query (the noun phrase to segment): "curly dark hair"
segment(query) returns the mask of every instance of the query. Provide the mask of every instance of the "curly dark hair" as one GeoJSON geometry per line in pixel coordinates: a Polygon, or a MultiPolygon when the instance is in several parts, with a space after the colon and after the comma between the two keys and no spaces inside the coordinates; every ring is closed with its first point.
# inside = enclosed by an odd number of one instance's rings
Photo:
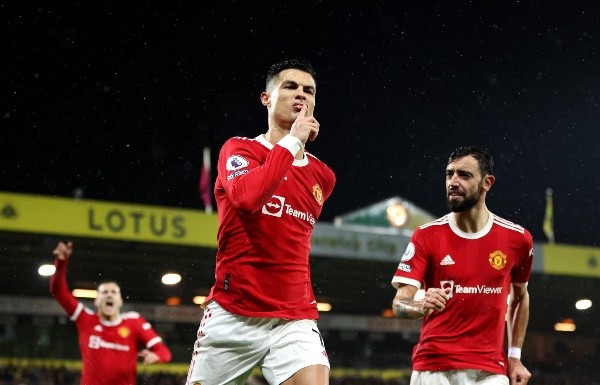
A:
{"type": "Polygon", "coordinates": [[[458,159],[462,158],[466,156],[471,156],[477,160],[480,170],[483,176],[489,175],[493,175],[493,167],[494,163],[492,158],[488,151],[475,146],[462,146],[453,151],[449,157],[448,164],[458,159]]]}

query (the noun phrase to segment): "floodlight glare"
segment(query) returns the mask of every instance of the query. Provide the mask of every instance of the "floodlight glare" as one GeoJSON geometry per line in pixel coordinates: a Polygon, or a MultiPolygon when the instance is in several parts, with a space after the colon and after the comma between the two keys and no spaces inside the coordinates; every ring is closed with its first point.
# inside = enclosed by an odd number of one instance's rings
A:
{"type": "Polygon", "coordinates": [[[38,274],[42,276],[52,276],[55,272],[56,269],[54,265],[46,264],[42,265],[38,268],[38,274]]]}
{"type": "Polygon", "coordinates": [[[396,203],[387,207],[386,212],[388,220],[392,226],[399,228],[403,227],[408,221],[408,211],[405,205],[401,203],[396,203]]]}
{"type": "Polygon", "coordinates": [[[175,273],[168,273],[162,276],[162,282],[167,285],[173,285],[178,283],[181,281],[181,277],[179,274],[175,273]]]}
{"type": "Polygon", "coordinates": [[[584,310],[589,309],[592,305],[592,301],[588,299],[580,299],[582,300],[578,300],[575,305],[576,309],[580,310],[584,310]]]}

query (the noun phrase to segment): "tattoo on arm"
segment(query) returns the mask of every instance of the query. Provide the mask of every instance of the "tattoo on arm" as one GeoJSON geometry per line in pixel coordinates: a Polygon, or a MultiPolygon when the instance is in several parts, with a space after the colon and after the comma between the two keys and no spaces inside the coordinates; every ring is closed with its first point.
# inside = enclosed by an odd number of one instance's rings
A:
{"type": "Polygon", "coordinates": [[[424,313],[422,307],[423,301],[416,301],[412,299],[408,298],[407,299],[395,300],[393,303],[393,310],[394,314],[397,318],[404,319],[419,319],[424,317],[424,313]]]}

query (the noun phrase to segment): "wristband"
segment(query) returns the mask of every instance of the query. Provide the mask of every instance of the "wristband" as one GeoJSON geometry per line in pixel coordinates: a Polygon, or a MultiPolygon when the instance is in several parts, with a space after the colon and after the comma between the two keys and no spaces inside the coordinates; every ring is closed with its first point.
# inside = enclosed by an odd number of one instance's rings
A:
{"type": "Polygon", "coordinates": [[[517,347],[509,347],[508,350],[508,357],[511,358],[521,359],[521,348],[517,347]]]}

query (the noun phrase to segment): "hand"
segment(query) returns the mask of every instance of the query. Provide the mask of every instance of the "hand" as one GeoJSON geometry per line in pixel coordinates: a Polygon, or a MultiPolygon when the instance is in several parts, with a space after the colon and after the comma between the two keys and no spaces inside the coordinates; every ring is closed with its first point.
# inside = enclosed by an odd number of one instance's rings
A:
{"type": "Polygon", "coordinates": [[[522,385],[527,384],[531,377],[531,373],[527,370],[520,360],[516,358],[508,358],[509,364],[509,377],[511,385],[522,385]]]}
{"type": "Polygon", "coordinates": [[[144,349],[138,353],[138,357],[144,358],[143,359],[143,363],[146,364],[151,364],[156,362],[160,360],[159,359],[158,355],[151,351],[147,349],[144,349]]]}
{"type": "Polygon", "coordinates": [[[65,244],[64,242],[59,242],[55,249],[54,248],[53,253],[58,260],[66,260],[71,256],[73,249],[73,244],[70,240],[69,242],[65,244]]]}
{"type": "Polygon", "coordinates": [[[434,288],[430,288],[425,292],[425,296],[421,308],[423,311],[424,316],[428,316],[435,311],[442,311],[445,307],[445,305],[448,300],[449,289],[434,288]]]}
{"type": "Polygon", "coordinates": [[[302,143],[305,144],[307,140],[314,141],[318,135],[319,129],[319,124],[317,120],[312,116],[306,116],[308,106],[305,102],[302,107],[297,116],[295,121],[292,125],[290,132],[291,135],[296,137],[301,140],[302,143]]]}

